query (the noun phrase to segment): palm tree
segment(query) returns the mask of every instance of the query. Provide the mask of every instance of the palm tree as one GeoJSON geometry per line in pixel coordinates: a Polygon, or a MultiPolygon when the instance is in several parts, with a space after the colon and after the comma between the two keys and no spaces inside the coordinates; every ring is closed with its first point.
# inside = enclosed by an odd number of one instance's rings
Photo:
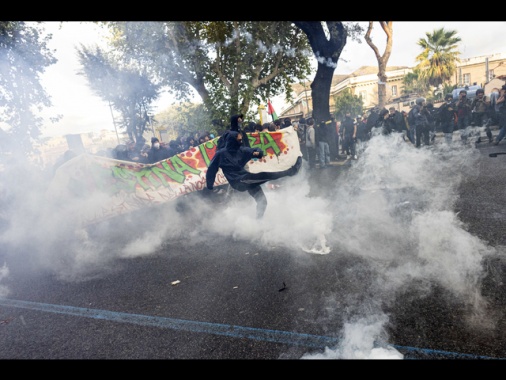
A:
{"type": "Polygon", "coordinates": [[[456,70],[456,63],[461,61],[458,57],[460,55],[457,44],[461,41],[461,38],[456,36],[456,30],[446,30],[443,28],[435,30],[431,34],[427,32],[426,39],[420,39],[417,44],[424,50],[415,59],[419,62],[416,67],[419,71],[419,78],[427,81],[432,86],[436,87],[449,81],[456,70]]]}

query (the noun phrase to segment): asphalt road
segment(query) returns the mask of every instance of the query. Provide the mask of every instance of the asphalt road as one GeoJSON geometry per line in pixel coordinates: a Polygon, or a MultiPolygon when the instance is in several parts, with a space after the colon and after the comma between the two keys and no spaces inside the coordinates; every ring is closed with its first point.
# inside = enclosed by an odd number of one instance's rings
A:
{"type": "MultiPolygon", "coordinates": [[[[348,186],[361,170],[371,179],[380,167],[368,172],[361,164],[378,165],[363,155],[357,160],[334,162],[332,167],[303,174],[311,185],[306,196],[294,202],[268,234],[262,227],[269,221],[260,222],[228,214],[226,203],[218,203],[211,212],[224,215],[223,219],[208,214],[191,195],[174,206],[141,212],[133,220],[115,221],[107,231],[88,229],[86,237],[80,245],[61,243],[39,247],[50,260],[44,261],[33,252],[17,252],[3,244],[0,257],[5,264],[0,284],[0,359],[450,359],[506,359],[505,279],[506,267],[504,224],[506,217],[506,156],[488,157],[491,152],[506,152],[506,144],[495,146],[484,142],[469,151],[474,158],[469,168],[460,156],[442,154],[435,160],[446,166],[440,174],[431,162],[411,180],[427,181],[424,175],[448,175],[448,187],[433,186],[435,198],[424,198],[425,187],[402,193],[402,199],[396,196],[400,190],[384,182],[368,179],[372,187],[348,186]],[[162,213],[165,217],[163,233],[156,232],[153,223],[162,213]],[[290,243],[284,234],[289,228],[298,232],[290,243]],[[311,239],[298,240],[303,231],[314,234],[311,239]],[[357,206],[365,199],[371,213],[357,206]],[[387,198],[395,202],[394,209],[386,205],[387,198]],[[445,199],[444,205],[436,205],[438,199],[445,199]],[[300,206],[300,214],[289,213],[300,206]],[[392,211],[386,220],[384,209],[392,211]],[[347,190],[347,199],[339,192],[347,190]],[[82,271],[82,261],[89,265],[82,271]]],[[[268,193],[270,209],[281,198],[291,183],[282,180],[280,189],[268,193]]],[[[250,199],[236,195],[234,208],[252,213],[250,199]]],[[[376,156],[385,153],[379,147],[376,156]]],[[[426,155],[414,159],[428,160],[426,155]]],[[[402,177],[410,177],[409,169],[402,177]]]]}

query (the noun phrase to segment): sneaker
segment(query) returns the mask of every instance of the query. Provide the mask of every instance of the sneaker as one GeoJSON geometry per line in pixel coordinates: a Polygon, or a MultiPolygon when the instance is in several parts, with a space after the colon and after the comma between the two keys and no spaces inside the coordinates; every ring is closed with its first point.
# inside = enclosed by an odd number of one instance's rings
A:
{"type": "Polygon", "coordinates": [[[353,159],[356,160],[358,159],[357,155],[354,155],[353,159]]]}
{"type": "Polygon", "coordinates": [[[296,163],[292,166],[292,173],[290,175],[292,176],[297,174],[300,169],[302,165],[302,158],[300,155],[297,159],[296,163]]]}

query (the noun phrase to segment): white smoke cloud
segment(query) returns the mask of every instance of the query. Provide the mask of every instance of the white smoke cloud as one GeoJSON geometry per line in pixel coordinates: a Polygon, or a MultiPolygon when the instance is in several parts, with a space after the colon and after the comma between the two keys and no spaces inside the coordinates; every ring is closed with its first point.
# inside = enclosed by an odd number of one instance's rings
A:
{"type": "MultiPolygon", "coordinates": [[[[468,232],[454,210],[459,184],[476,170],[479,152],[457,142],[449,148],[443,143],[417,149],[396,135],[387,136],[375,135],[356,161],[343,171],[324,196],[312,194],[311,177],[306,161],[297,176],[284,178],[272,183],[280,186],[273,190],[263,184],[268,204],[263,220],[256,220],[256,202],[246,193],[236,193],[228,200],[217,207],[197,194],[192,194],[160,206],[131,213],[85,228],[79,225],[78,212],[84,200],[59,199],[53,204],[44,197],[49,179],[31,169],[31,175],[19,176],[20,169],[3,172],[3,183],[9,183],[5,195],[10,207],[2,212],[3,223],[0,235],[1,259],[6,261],[0,272],[0,281],[7,279],[9,265],[24,265],[28,269],[52,272],[60,281],[85,281],[118,270],[117,261],[156,254],[164,249],[164,243],[185,237],[185,244],[197,246],[209,239],[237,239],[253,241],[263,248],[279,247],[300,256],[318,254],[336,258],[355,257],[360,264],[350,270],[367,272],[369,295],[351,293],[345,296],[350,306],[346,308],[342,329],[331,334],[343,336],[339,346],[326,349],[324,353],[308,353],[302,358],[398,358],[403,357],[391,347],[377,342],[388,342],[385,330],[388,319],[383,308],[393,305],[398,295],[416,283],[419,296],[427,294],[434,283],[470,308],[470,320],[491,320],[484,313],[486,302],[479,289],[484,275],[483,259],[498,252],[468,232]]],[[[317,323],[328,324],[341,309],[334,297],[327,299],[328,320],[321,319],[317,323]]],[[[9,290],[3,285],[0,292],[5,295],[9,290]]]]}

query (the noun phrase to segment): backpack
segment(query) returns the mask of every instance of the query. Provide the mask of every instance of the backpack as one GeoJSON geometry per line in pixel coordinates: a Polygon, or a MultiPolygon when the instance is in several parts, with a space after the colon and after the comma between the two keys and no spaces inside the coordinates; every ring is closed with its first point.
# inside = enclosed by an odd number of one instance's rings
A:
{"type": "Polygon", "coordinates": [[[415,124],[415,120],[414,111],[415,107],[414,107],[409,111],[408,116],[408,122],[410,126],[414,126],[415,124]]]}

